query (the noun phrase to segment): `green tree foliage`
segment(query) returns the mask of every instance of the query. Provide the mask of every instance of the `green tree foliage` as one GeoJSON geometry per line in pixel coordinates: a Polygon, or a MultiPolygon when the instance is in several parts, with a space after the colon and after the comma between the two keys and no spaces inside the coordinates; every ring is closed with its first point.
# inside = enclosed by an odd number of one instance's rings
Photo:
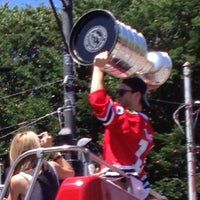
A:
{"type": "Polygon", "coordinates": [[[185,195],[185,191],[187,190],[186,186],[187,178],[187,167],[186,158],[186,154],[185,139],[183,133],[176,129],[173,129],[171,133],[164,133],[162,134],[156,133],[156,138],[154,150],[150,154],[148,162],[147,171],[151,174],[150,178],[151,178],[150,182],[152,182],[156,191],[159,191],[164,194],[170,199],[184,199],[185,195]]]}
{"type": "MultiPolygon", "coordinates": [[[[199,33],[200,19],[199,14],[200,2],[196,0],[188,1],[173,0],[163,1],[147,0],[143,1],[135,0],[113,1],[101,0],[73,0],[73,15],[74,23],[84,14],[92,9],[106,9],[112,12],[117,19],[142,33],[145,37],[147,41],[149,51],[164,51],[168,52],[173,62],[173,69],[171,75],[167,81],[155,91],[149,94],[151,108],[146,111],[152,120],[156,133],[155,147],[148,158],[147,170],[150,176],[150,181],[153,189],[167,196],[170,200],[177,199],[187,199],[187,170],[186,147],[186,135],[176,126],[173,116],[174,112],[184,103],[183,64],[187,61],[191,62],[192,78],[192,96],[194,100],[200,99],[199,67],[199,42],[200,38],[199,33]]],[[[27,7],[23,9],[16,8],[10,9],[5,5],[0,8],[0,18],[1,22],[0,31],[0,65],[7,66],[11,66],[12,70],[8,72],[0,72],[0,137],[1,153],[8,149],[8,141],[18,128],[32,128],[38,131],[48,130],[55,135],[60,129],[58,117],[55,113],[57,109],[63,105],[62,68],[62,62],[63,44],[60,32],[56,24],[55,17],[51,9],[42,6],[35,8],[27,7]]],[[[78,137],[91,136],[96,142],[101,143],[102,132],[103,128],[99,122],[92,114],[87,98],[91,76],[91,66],[80,66],[76,65],[76,82],[75,86],[76,102],[76,129],[78,137]]],[[[120,80],[107,75],[106,78],[106,84],[111,95],[115,98],[114,89],[120,80]]],[[[196,143],[199,144],[199,126],[197,115],[193,115],[197,120],[194,125],[195,137],[196,143]]],[[[183,130],[185,125],[184,106],[177,115],[183,130]]],[[[197,174],[198,191],[200,191],[199,179],[199,175],[197,174]]],[[[197,156],[197,172],[199,172],[199,159],[197,156]]],[[[199,110],[198,105],[193,109],[199,110]]],[[[61,12],[59,11],[59,17],[61,17],[61,12]]]]}
{"type": "Polygon", "coordinates": [[[39,7],[35,9],[28,7],[22,10],[16,7],[11,10],[6,6],[0,7],[1,30],[0,41],[0,66],[9,66],[13,69],[7,73],[5,72],[1,72],[0,79],[0,115],[1,121],[0,123],[2,139],[8,139],[12,137],[9,133],[28,124],[29,127],[38,130],[47,130],[54,132],[59,129],[59,124],[56,115],[52,114],[60,105],[62,101],[62,89],[61,85],[62,81],[62,52],[63,46],[60,34],[56,24],[54,14],[50,8],[43,7],[39,7]],[[47,117],[35,124],[34,120],[46,115],[49,115],[48,119],[47,117]],[[10,127],[5,129],[4,127],[10,127]],[[8,136],[4,138],[7,134],[8,136]]]}

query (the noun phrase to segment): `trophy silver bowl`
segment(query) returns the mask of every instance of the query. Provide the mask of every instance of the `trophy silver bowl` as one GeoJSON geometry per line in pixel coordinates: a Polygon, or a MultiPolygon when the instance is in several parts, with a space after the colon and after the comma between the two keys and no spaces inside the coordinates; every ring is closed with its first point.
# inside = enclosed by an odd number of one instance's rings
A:
{"type": "Polygon", "coordinates": [[[89,12],[82,16],[73,27],[70,35],[69,42],[69,50],[71,55],[75,62],[79,63],[81,65],[92,65],[95,56],[101,52],[105,51],[109,51],[109,61],[104,67],[104,71],[109,74],[115,77],[120,78],[124,78],[136,75],[140,76],[147,84],[156,85],[163,84],[163,80],[167,81],[166,80],[169,76],[172,66],[172,62],[168,61],[170,60],[169,56],[163,55],[163,52],[154,53],[149,53],[147,49],[147,44],[143,34],[134,29],[120,21],[116,20],[112,13],[106,10],[98,9],[89,12]],[[167,64],[161,63],[165,60],[168,60],[167,64]],[[168,73],[165,73],[165,68],[168,73]],[[157,60],[155,58],[156,56],[157,60]]]}

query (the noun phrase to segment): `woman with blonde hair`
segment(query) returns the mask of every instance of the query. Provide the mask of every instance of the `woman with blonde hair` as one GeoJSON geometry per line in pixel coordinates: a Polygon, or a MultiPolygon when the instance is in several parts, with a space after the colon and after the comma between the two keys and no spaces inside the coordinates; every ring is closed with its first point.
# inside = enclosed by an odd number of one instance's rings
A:
{"type": "MultiPolygon", "coordinates": [[[[32,178],[34,168],[35,168],[37,163],[37,159],[36,155],[31,155],[21,160],[21,161],[15,169],[13,176],[11,177],[9,194],[7,200],[22,200],[25,195],[29,185],[32,178]]],[[[34,149],[41,147],[48,147],[52,146],[52,137],[46,132],[44,132],[39,135],[32,131],[24,131],[17,134],[13,139],[11,143],[10,150],[10,163],[12,164],[19,155],[29,150],[34,149]]],[[[48,163],[52,168],[56,176],[58,181],[64,179],[68,177],[74,176],[74,171],[70,164],[67,162],[59,152],[55,152],[51,154],[52,161],[48,161],[48,163]]],[[[37,181],[32,194],[30,200],[43,200],[41,187],[37,181]]],[[[43,171],[41,170],[40,174],[43,171]]],[[[54,197],[51,198],[54,199],[54,197]]]]}

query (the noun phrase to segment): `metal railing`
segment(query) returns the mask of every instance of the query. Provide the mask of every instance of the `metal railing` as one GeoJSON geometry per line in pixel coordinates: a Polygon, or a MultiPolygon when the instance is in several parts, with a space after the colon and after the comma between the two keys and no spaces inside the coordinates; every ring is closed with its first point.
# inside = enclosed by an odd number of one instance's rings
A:
{"type": "Polygon", "coordinates": [[[3,188],[0,195],[0,200],[3,200],[6,194],[9,187],[10,180],[13,174],[16,167],[21,160],[31,155],[35,155],[36,154],[38,160],[37,163],[36,167],[34,171],[33,177],[25,196],[25,200],[29,200],[31,194],[38,176],[43,163],[44,156],[48,153],[56,152],[60,152],[73,151],[82,153],[84,155],[83,158],[84,158],[83,163],[83,175],[89,175],[88,168],[88,166],[91,160],[92,160],[102,165],[104,165],[114,171],[118,173],[122,176],[124,177],[128,177],[124,172],[106,162],[92,153],[91,154],[87,148],[71,145],[62,145],[64,146],[59,146],[44,148],[33,149],[25,152],[18,157],[11,165],[7,175],[6,178],[5,182],[2,188],[3,188]]]}
{"type": "MultiPolygon", "coordinates": [[[[1,189],[0,200],[3,200],[8,190],[10,182],[10,180],[13,174],[16,167],[20,161],[26,157],[33,155],[36,155],[38,160],[37,163],[36,167],[34,171],[33,177],[31,181],[28,189],[25,195],[25,196],[24,200],[29,200],[35,184],[41,168],[43,163],[44,156],[49,153],[58,152],[65,152],[70,151],[75,152],[79,152],[82,154],[83,172],[83,176],[85,176],[89,175],[88,166],[91,162],[91,160],[95,162],[105,166],[111,170],[118,173],[120,175],[125,178],[129,178],[130,177],[121,170],[108,163],[89,151],[87,148],[77,146],[73,145],[61,145],[63,146],[59,146],[44,148],[33,149],[25,152],[18,157],[12,164],[10,168],[6,177],[5,184],[1,185],[1,189]]],[[[155,191],[151,189],[150,191],[150,195],[154,197],[154,199],[161,200],[167,199],[155,191]]]]}

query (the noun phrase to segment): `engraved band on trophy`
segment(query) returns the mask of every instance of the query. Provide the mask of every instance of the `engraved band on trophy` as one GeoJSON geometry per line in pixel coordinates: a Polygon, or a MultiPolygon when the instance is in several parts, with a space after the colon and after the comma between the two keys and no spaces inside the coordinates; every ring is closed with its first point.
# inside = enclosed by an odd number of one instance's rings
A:
{"type": "Polygon", "coordinates": [[[69,44],[69,50],[72,57],[76,62],[82,65],[91,65],[95,56],[99,53],[105,51],[109,51],[109,62],[105,65],[104,70],[107,73],[118,78],[126,78],[135,75],[141,77],[151,88],[155,89],[164,83],[168,78],[171,72],[172,66],[172,62],[169,56],[166,52],[148,52],[146,41],[143,35],[136,30],[115,19],[111,12],[106,10],[98,9],[89,12],[82,16],[74,26],[70,35],[69,44]]]}

